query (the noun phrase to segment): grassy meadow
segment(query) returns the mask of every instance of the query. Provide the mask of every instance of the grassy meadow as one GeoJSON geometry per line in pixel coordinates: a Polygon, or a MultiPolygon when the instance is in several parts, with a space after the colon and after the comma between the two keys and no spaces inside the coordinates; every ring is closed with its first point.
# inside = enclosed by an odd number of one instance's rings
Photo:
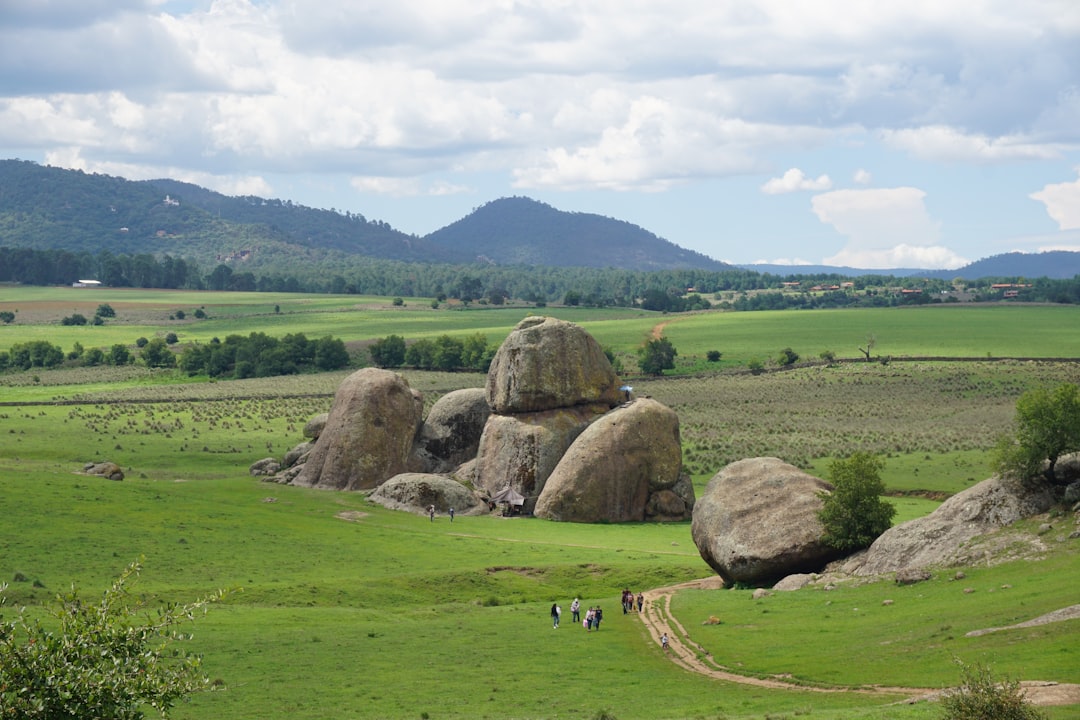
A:
{"type": "MultiPolygon", "coordinates": [[[[788,675],[804,690],[771,690],[705,678],[680,669],[663,656],[636,618],[618,613],[621,588],[649,589],[710,575],[690,537],[689,524],[578,525],[482,516],[435,519],[382,509],[358,495],[267,484],[247,475],[251,462],[295,446],[307,418],[326,409],[345,372],[213,383],[146,369],[103,367],[0,375],[0,572],[9,605],[37,608],[74,582],[92,597],[138,555],[146,558],[138,588],[150,602],[191,600],[220,587],[243,588],[195,624],[191,647],[204,655],[204,670],[223,686],[175,709],[181,720],[260,718],[745,718],[926,719],[939,716],[933,704],[898,704],[904,693],[814,692],[821,688],[884,686],[943,687],[958,681],[953,658],[984,662],[1014,678],[1078,682],[1080,620],[968,638],[971,629],[1009,625],[1074,603],[1080,560],[1069,517],[1053,519],[1038,557],[969,570],[962,584],[943,572],[927,583],[901,588],[886,581],[775,595],[755,602],[746,590],[681,592],[674,600],[673,613],[718,664],[753,677],[788,675]],[[606,610],[601,632],[586,633],[568,621],[574,596],[606,610]],[[125,468],[124,482],[77,475],[84,462],[107,459],[125,468]],[[547,611],[556,600],[564,607],[564,626],[553,631],[547,611]]],[[[0,327],[0,350],[32,338],[93,347],[176,331],[183,342],[246,332],[328,334],[358,343],[395,333],[407,337],[483,332],[496,344],[530,311],[578,321],[608,347],[628,356],[661,325],[688,370],[710,349],[723,350],[722,372],[633,380],[635,392],[671,405],[680,415],[685,462],[699,489],[728,461],[773,454],[825,477],[830,459],[861,448],[886,457],[885,480],[901,521],[927,513],[943,498],[989,476],[987,451],[1009,422],[1018,394],[1035,385],[1080,381],[1078,363],[1021,361],[850,363],[752,375],[737,369],[742,359],[771,357],[788,345],[807,358],[827,348],[850,358],[873,332],[881,354],[900,356],[1080,358],[1076,307],[962,306],[851,311],[661,315],[635,310],[430,307],[430,300],[320,296],[0,287],[0,309],[18,310],[15,324],[0,327]],[[91,317],[98,303],[111,303],[119,317],[100,327],[60,327],[58,318],[76,311],[91,317]],[[210,318],[190,319],[201,306],[210,318]],[[180,308],[188,319],[167,320],[180,308]]],[[[428,403],[454,388],[482,386],[483,375],[404,372],[428,403]]],[[[1054,719],[1075,718],[1075,706],[1048,709],[1054,719]]]]}

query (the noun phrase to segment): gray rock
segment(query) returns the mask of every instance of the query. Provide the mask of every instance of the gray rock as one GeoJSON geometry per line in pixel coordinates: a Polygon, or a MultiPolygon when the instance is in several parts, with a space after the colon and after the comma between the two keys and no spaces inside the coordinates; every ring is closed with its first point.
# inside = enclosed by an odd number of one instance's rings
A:
{"type": "Polygon", "coordinates": [[[782,579],[773,586],[773,589],[777,591],[795,591],[801,589],[812,582],[815,576],[811,574],[801,573],[789,575],[782,579]]]}
{"type": "Polygon", "coordinates": [[[601,404],[612,407],[622,401],[621,383],[598,342],[578,325],[553,318],[529,317],[519,323],[502,344],[493,359],[487,377],[486,390],[489,404],[494,412],[499,414],[532,413],[581,405],[601,404]]]}
{"type": "Polygon", "coordinates": [[[426,472],[442,473],[450,470],[475,457],[477,453],[481,436],[490,413],[485,390],[481,388],[469,388],[448,393],[434,403],[418,434],[414,451],[420,467],[426,472]]]}
{"type": "Polygon", "coordinates": [[[415,512],[425,512],[430,505],[434,505],[438,513],[445,514],[450,508],[454,508],[456,513],[464,514],[477,508],[482,504],[474,493],[462,484],[446,476],[435,474],[405,473],[391,477],[368,496],[371,501],[393,509],[403,509],[415,512]]]}
{"type": "Polygon", "coordinates": [[[689,515],[686,500],[672,490],[680,479],[681,449],[678,418],[675,412],[655,400],[641,399],[612,410],[590,424],[570,446],[548,479],[536,505],[535,514],[546,519],[576,522],[613,522],[644,521],[651,510],[652,518],[685,520],[689,515]]]}
{"type": "Polygon", "coordinates": [[[348,376],[338,388],[325,426],[293,484],[304,486],[343,490],[359,490],[375,488],[390,478],[406,471],[411,450],[422,416],[422,400],[402,376],[386,370],[365,368],[348,376]]]}
{"type": "Polygon", "coordinates": [[[298,464],[314,447],[314,442],[304,442],[292,448],[285,454],[282,465],[287,468],[298,464]]]}
{"type": "Polygon", "coordinates": [[[884,574],[905,569],[964,564],[966,543],[974,537],[1011,524],[1017,520],[1044,512],[1052,506],[1052,493],[1046,488],[1034,489],[995,477],[984,481],[949,498],[929,515],[894,526],[881,535],[867,550],[854,556],[839,567],[843,572],[863,576],[884,574]]]}
{"type": "Polygon", "coordinates": [[[900,570],[896,572],[895,579],[896,584],[901,585],[909,585],[930,580],[933,576],[930,572],[922,568],[912,568],[908,567],[900,570]]]}
{"type": "Polygon", "coordinates": [[[311,418],[305,425],[303,429],[303,437],[313,440],[317,440],[322,431],[324,430],[329,417],[329,413],[321,413],[311,418]]]}
{"type": "Polygon", "coordinates": [[[549,477],[572,442],[589,424],[605,410],[605,406],[583,406],[542,412],[511,415],[489,415],[479,445],[474,471],[474,481],[476,488],[493,495],[508,486],[532,501],[527,503],[526,511],[531,510],[549,477]]]}
{"type": "Polygon", "coordinates": [[[98,476],[117,481],[122,481],[125,476],[120,466],[115,463],[108,461],[87,463],[84,466],[83,473],[98,476]]]}
{"type": "Polygon", "coordinates": [[[281,465],[277,459],[272,457],[263,459],[251,464],[249,468],[249,474],[256,477],[267,476],[271,476],[277,473],[281,469],[281,465]]]}
{"type": "Polygon", "coordinates": [[[824,530],[817,516],[822,506],[820,493],[832,491],[831,485],[779,459],[766,457],[748,459],[731,463],[714,476],[693,509],[692,536],[703,559],[728,583],[739,582],[757,585],[771,584],[790,574],[818,571],[841,554],[823,541],[824,530]]]}

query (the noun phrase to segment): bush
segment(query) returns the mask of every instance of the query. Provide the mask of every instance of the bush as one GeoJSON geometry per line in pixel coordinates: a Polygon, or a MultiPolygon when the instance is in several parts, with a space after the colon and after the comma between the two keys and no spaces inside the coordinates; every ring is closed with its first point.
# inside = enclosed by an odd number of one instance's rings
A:
{"type": "Polygon", "coordinates": [[[376,341],[368,348],[373,363],[380,368],[400,367],[405,362],[406,346],[404,338],[398,335],[391,335],[376,341]]]}
{"type": "Polygon", "coordinates": [[[201,673],[200,657],[175,649],[174,643],[191,637],[178,632],[177,628],[229,594],[223,590],[187,605],[168,604],[152,614],[129,593],[128,586],[138,575],[142,566],[137,562],[130,564],[97,604],[83,601],[75,589],[57,596],[54,614],[60,624],[44,628],[38,620],[30,621],[20,611],[14,620],[0,622],[0,715],[28,720],[112,718],[119,720],[136,720],[144,717],[141,707],[150,706],[165,717],[171,707],[191,693],[211,689],[209,679],[201,673]]]}
{"type": "Polygon", "coordinates": [[[1080,451],[1080,387],[1074,384],[1064,384],[1054,389],[1038,388],[1025,393],[1018,399],[1013,423],[1014,437],[1004,436],[998,442],[994,462],[996,471],[1003,476],[1016,477],[1024,481],[1037,480],[1041,473],[1048,482],[1057,482],[1056,471],[1057,460],[1065,454],[1080,451]],[[1048,467],[1043,471],[1044,462],[1048,467]]]}
{"type": "Polygon", "coordinates": [[[165,339],[166,344],[171,345],[178,343],[178,335],[174,332],[170,332],[166,334],[165,339]]]}
{"type": "Polygon", "coordinates": [[[708,362],[712,363],[719,362],[721,358],[722,354],[719,350],[709,350],[706,354],[706,358],[708,362]]]}
{"type": "Polygon", "coordinates": [[[80,326],[87,325],[88,321],[84,315],[78,313],[62,318],[61,324],[65,326],[80,326]]]}
{"type": "Polygon", "coordinates": [[[198,319],[205,319],[207,316],[206,312],[201,308],[199,308],[194,311],[194,317],[198,319]]]}
{"type": "Polygon", "coordinates": [[[136,346],[141,349],[147,345],[149,341],[146,337],[139,337],[136,341],[136,346]]]}
{"type": "Polygon", "coordinates": [[[666,337],[662,337],[650,341],[643,347],[638,350],[640,370],[647,374],[657,376],[662,375],[664,369],[671,369],[675,367],[674,358],[678,355],[677,351],[666,337]]]}
{"type": "Polygon", "coordinates": [[[108,304],[100,304],[96,310],[95,315],[104,318],[114,318],[116,314],[114,309],[108,304]]]}
{"type": "Polygon", "coordinates": [[[0,311],[0,320],[5,324],[9,324],[13,322],[15,318],[15,313],[11,311],[0,311]]]}
{"type": "Polygon", "coordinates": [[[996,681],[987,667],[980,665],[968,665],[956,660],[961,672],[962,684],[954,690],[945,694],[941,701],[944,720],[1042,720],[1048,716],[1025,701],[1017,681],[1008,680],[996,681]]]}
{"type": "Polygon", "coordinates": [[[834,460],[830,466],[830,476],[834,489],[831,493],[822,493],[823,506],[818,516],[825,529],[824,543],[841,550],[856,550],[867,547],[890,526],[896,511],[893,505],[879,498],[885,489],[879,475],[884,466],[884,460],[865,452],[856,452],[846,459],[834,460]]]}
{"type": "Polygon", "coordinates": [[[777,362],[781,366],[790,366],[796,363],[801,357],[789,347],[782,350],[777,362]]]}
{"type": "Polygon", "coordinates": [[[394,297],[392,300],[392,305],[396,307],[400,307],[404,305],[404,301],[402,297],[394,297]]]}

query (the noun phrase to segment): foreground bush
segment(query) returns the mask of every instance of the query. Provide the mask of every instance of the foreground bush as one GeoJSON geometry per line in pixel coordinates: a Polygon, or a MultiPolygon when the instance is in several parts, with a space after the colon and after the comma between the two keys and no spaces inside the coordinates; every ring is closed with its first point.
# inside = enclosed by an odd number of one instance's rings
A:
{"type": "Polygon", "coordinates": [[[224,590],[188,605],[170,604],[152,611],[129,594],[128,585],[140,573],[140,563],[131,563],[97,604],[84,603],[74,586],[70,593],[58,595],[55,613],[60,625],[57,632],[43,627],[39,621],[29,621],[21,610],[13,621],[0,621],[0,717],[23,720],[84,719],[137,720],[144,717],[141,707],[150,706],[166,718],[170,708],[189,694],[210,688],[210,680],[200,672],[201,658],[170,647],[173,642],[190,638],[177,630],[182,623],[194,620],[194,613],[225,597],[224,590]]]}
{"type": "Polygon", "coordinates": [[[942,697],[943,720],[1044,720],[1047,716],[1024,700],[1018,681],[1007,680],[997,681],[986,666],[965,664],[957,660],[961,671],[962,685],[942,697]]]}

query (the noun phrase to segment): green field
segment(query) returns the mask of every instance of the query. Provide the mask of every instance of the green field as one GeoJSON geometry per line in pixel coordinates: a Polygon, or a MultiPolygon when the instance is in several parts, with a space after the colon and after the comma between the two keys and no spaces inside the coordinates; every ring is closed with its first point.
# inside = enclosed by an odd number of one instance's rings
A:
{"type": "MultiPolygon", "coordinates": [[[[618,613],[620,589],[649,589],[711,574],[690,539],[689,524],[580,525],[494,517],[427,518],[372,506],[363,496],[262,483],[246,474],[251,462],[294,446],[307,417],[327,409],[343,373],[209,383],[133,367],[66,369],[0,376],[0,571],[10,605],[36,607],[75,582],[92,598],[139,554],[147,559],[138,588],[154,601],[186,601],[223,587],[244,588],[197,622],[191,647],[204,654],[206,672],[225,689],[197,696],[172,714],[185,720],[259,718],[858,718],[922,720],[939,716],[933,704],[895,705],[904,695],[770,690],[710,679],[682,670],[662,655],[637,618],[618,613]],[[589,634],[569,624],[553,631],[547,610],[556,599],[566,609],[574,595],[607,611],[602,632],[589,634]],[[115,483],[76,474],[84,461],[118,461],[128,477],[115,483]]],[[[752,677],[784,675],[809,687],[946,686],[958,681],[952,658],[982,662],[1017,678],[1077,682],[1080,620],[966,639],[970,629],[1011,624],[1074,603],[1080,541],[1068,538],[1072,517],[1052,518],[1043,558],[970,569],[962,585],[941,572],[930,582],[901,589],[889,582],[778,594],[755,602],[746,590],[680,592],[672,605],[677,618],[720,664],[752,677]]],[[[983,361],[852,363],[753,376],[744,372],[634,380],[635,393],[651,395],[679,412],[685,460],[699,490],[726,463],[746,456],[775,455],[825,476],[830,459],[860,448],[886,457],[885,480],[901,521],[931,511],[939,499],[989,476],[987,449],[1008,424],[1017,396],[1031,386],[1080,381],[1076,362],[983,361]]],[[[167,332],[176,322],[151,323],[150,314],[205,306],[216,326],[279,334],[353,318],[328,331],[353,342],[378,336],[486,332],[495,343],[527,312],[548,312],[579,321],[607,345],[629,353],[659,323],[683,356],[714,349],[764,358],[789,345],[805,356],[820,352],[809,342],[851,326],[855,345],[874,331],[883,355],[1080,357],[1062,323],[1076,322],[1075,310],[1053,307],[983,307],[665,316],[626,310],[501,309],[433,310],[421,298],[394,309],[388,299],[175,293],[159,309],[147,291],[94,291],[89,313],[101,302],[112,303],[120,318],[100,328],[69,328],[24,322],[64,291],[0,288],[0,308],[19,305],[16,324],[0,328],[0,349],[38,332],[67,347],[77,331],[167,332]],[[147,319],[127,326],[122,302],[149,304],[147,319]],[[1022,347],[992,340],[994,323],[1026,338],[1022,347]],[[945,322],[974,328],[940,350],[925,349],[950,338],[945,322]]],[[[483,375],[405,372],[429,404],[446,391],[483,385],[483,375]]],[[[1048,710],[1057,720],[1077,716],[1074,706],[1048,710]]]]}

